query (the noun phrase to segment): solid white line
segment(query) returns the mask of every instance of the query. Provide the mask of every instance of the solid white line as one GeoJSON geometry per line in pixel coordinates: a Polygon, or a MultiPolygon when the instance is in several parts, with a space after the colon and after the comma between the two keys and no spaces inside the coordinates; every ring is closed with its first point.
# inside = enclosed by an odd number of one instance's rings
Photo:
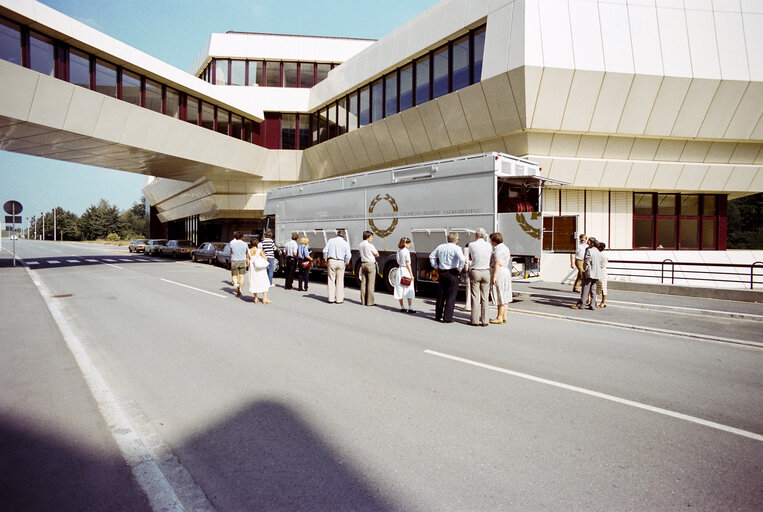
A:
{"type": "Polygon", "coordinates": [[[132,426],[126,414],[117,401],[105,380],[87,354],[82,344],[72,330],[58,306],[51,299],[49,289],[27,268],[28,273],[48,307],[80,369],[104,419],[127,464],[129,465],[136,480],[148,498],[153,510],[185,511],[183,506],[140,437],[132,426]]]}
{"type": "Polygon", "coordinates": [[[114,264],[108,263],[104,263],[105,265],[119,269],[123,269],[125,268],[114,264]]]}
{"type": "Polygon", "coordinates": [[[705,426],[745,437],[759,441],[763,441],[763,435],[758,434],[672,411],[586,389],[510,370],[430,350],[424,350],[428,354],[452,360],[536,382],[579,393],[626,405],[705,426]]]}
{"type": "Polygon", "coordinates": [[[168,279],[160,278],[163,281],[183,287],[211,295],[222,298],[226,298],[226,296],[215,293],[205,290],[197,288],[187,285],[169,280],[168,279]]]}

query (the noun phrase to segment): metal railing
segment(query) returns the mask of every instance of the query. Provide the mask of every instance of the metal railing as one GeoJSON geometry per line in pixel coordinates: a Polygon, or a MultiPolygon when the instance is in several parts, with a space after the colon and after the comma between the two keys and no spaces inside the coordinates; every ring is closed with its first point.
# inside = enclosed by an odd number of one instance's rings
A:
{"type": "Polygon", "coordinates": [[[676,262],[670,259],[666,259],[661,262],[651,261],[623,260],[609,260],[607,266],[607,277],[635,277],[647,279],[657,279],[664,284],[669,279],[671,285],[675,283],[676,273],[681,273],[680,279],[691,281],[722,282],[739,284],[744,282],[741,278],[749,275],[749,287],[753,290],[755,285],[763,285],[763,280],[755,278],[763,278],[763,261],[757,261],[751,264],[676,262]],[[746,269],[749,271],[741,272],[735,269],[746,269]],[[756,269],[761,270],[756,275],[756,269]],[[701,271],[698,267],[705,267],[701,271]],[[733,275],[735,279],[728,278],[733,275]]]}

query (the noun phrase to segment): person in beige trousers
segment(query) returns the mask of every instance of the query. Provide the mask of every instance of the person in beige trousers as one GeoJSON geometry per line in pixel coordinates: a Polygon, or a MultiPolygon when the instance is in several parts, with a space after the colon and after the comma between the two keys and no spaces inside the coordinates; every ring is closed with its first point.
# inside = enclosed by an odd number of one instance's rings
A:
{"type": "Polygon", "coordinates": [[[345,239],[346,234],[344,229],[337,229],[337,236],[329,240],[323,250],[323,256],[327,263],[328,277],[328,303],[342,304],[344,300],[344,279],[345,269],[351,258],[351,252],[349,243],[345,239]]]}

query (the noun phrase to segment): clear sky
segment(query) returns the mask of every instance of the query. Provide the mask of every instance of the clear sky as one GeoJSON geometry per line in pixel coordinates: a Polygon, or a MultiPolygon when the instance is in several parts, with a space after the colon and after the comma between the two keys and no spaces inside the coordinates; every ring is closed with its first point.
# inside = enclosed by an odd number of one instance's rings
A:
{"type": "MultiPolygon", "coordinates": [[[[438,0],[334,0],[328,1],[300,0],[41,0],[47,5],[104,33],[187,72],[212,32],[240,31],[378,39],[435,4],[438,0]]],[[[60,206],[79,215],[88,207],[103,198],[122,209],[128,208],[141,197],[141,190],[147,182],[146,176],[0,151],[0,204],[10,199],[19,200],[24,207],[24,226],[32,215],[60,206]]]]}

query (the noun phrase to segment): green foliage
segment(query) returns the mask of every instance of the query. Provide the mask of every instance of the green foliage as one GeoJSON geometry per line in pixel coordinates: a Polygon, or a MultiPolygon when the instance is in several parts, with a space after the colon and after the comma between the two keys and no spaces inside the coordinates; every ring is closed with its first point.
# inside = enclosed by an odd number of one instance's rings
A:
{"type": "Polygon", "coordinates": [[[727,248],[732,249],[763,249],[763,192],[753,195],[733,200],[728,202],[728,229],[727,248]]]}
{"type": "Polygon", "coordinates": [[[116,233],[110,233],[105,237],[106,241],[115,242],[117,242],[121,240],[120,235],[116,233]]]}
{"type": "Polygon", "coordinates": [[[99,238],[105,238],[109,233],[119,233],[119,221],[120,213],[117,207],[109,204],[104,198],[96,205],[91,205],[79,219],[79,228],[85,240],[93,240],[99,238]]]}

